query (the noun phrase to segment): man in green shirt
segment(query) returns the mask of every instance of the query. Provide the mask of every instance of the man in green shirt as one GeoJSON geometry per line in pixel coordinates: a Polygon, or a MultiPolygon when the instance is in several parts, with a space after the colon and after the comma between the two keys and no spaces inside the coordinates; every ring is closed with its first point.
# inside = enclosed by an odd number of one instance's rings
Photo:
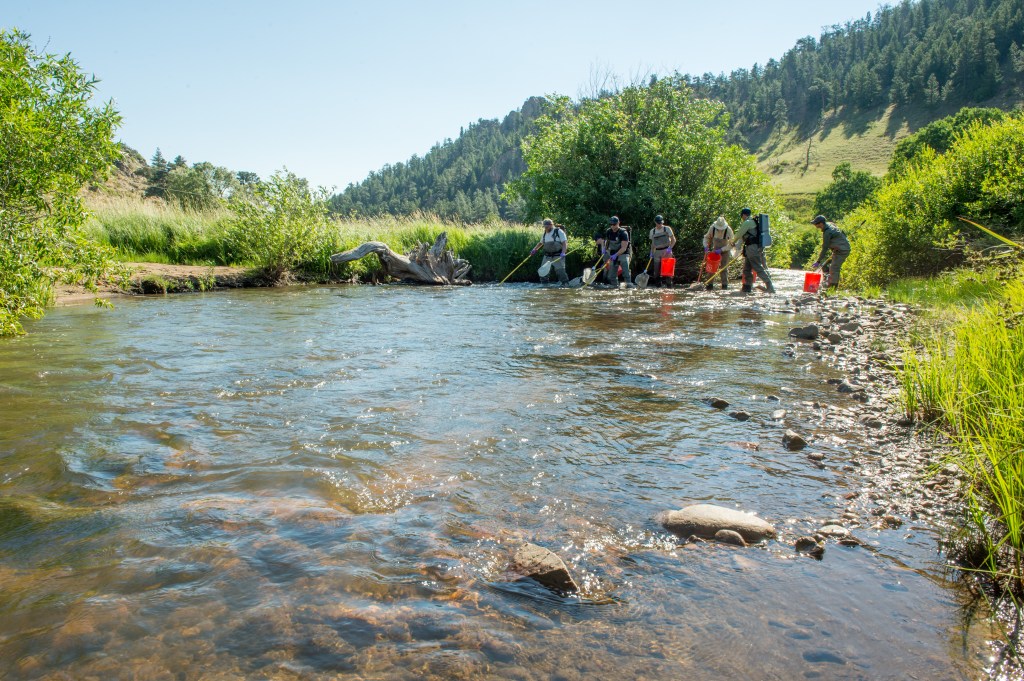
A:
{"type": "Polygon", "coordinates": [[[742,273],[742,292],[748,293],[752,292],[753,272],[760,276],[766,287],[768,292],[774,294],[775,290],[770,274],[768,272],[764,252],[759,240],[759,230],[752,216],[751,208],[743,208],[740,214],[741,224],[734,232],[736,245],[742,244],[742,252],[744,256],[744,263],[742,273]]]}
{"type": "Polygon", "coordinates": [[[823,244],[816,262],[812,265],[812,269],[818,269],[824,261],[828,251],[832,252],[832,258],[828,273],[827,288],[837,288],[842,265],[849,256],[851,249],[848,239],[836,225],[830,222],[822,215],[818,215],[811,221],[823,234],[823,244]]]}

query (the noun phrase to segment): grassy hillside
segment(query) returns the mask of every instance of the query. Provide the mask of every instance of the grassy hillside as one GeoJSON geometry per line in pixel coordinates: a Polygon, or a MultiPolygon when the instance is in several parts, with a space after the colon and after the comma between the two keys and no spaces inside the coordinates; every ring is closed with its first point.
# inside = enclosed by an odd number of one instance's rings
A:
{"type": "MultiPolygon", "coordinates": [[[[792,127],[771,130],[749,139],[749,150],[757,156],[759,167],[773,178],[791,211],[802,213],[809,209],[815,193],[831,182],[833,168],[845,161],[850,162],[854,170],[863,170],[880,177],[885,174],[894,148],[900,140],[935,120],[956,113],[960,105],[932,107],[890,105],[866,111],[849,112],[842,110],[828,114],[820,125],[811,130],[792,127]]],[[[1020,98],[1005,97],[979,105],[1010,109],[1020,105],[1020,98]]]]}

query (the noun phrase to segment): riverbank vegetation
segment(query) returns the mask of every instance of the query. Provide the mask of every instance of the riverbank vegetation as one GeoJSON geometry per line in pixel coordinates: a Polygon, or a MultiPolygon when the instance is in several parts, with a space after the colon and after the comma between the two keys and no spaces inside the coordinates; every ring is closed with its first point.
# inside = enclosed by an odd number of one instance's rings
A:
{"type": "Polygon", "coordinates": [[[1024,592],[1024,395],[1024,280],[1018,275],[1002,281],[999,294],[973,297],[974,305],[949,311],[938,320],[919,329],[903,357],[901,403],[907,415],[932,424],[950,437],[957,449],[952,461],[960,469],[967,484],[963,494],[967,509],[964,529],[950,540],[950,554],[965,570],[983,573],[986,590],[998,596],[1008,596],[1019,606],[1024,592]]]}
{"type": "MultiPolygon", "coordinates": [[[[288,255],[272,245],[287,243],[281,238],[290,228],[285,224],[273,224],[254,206],[248,206],[253,221],[240,224],[231,210],[224,208],[202,211],[186,210],[160,202],[120,199],[95,204],[85,232],[93,239],[112,248],[121,261],[193,265],[218,265],[259,267],[264,263],[274,263],[288,255]],[[279,228],[276,236],[266,236],[270,230],[279,228]]],[[[496,220],[474,225],[430,215],[413,215],[397,217],[385,216],[357,219],[328,219],[310,233],[297,228],[290,236],[302,241],[300,257],[290,264],[298,277],[315,281],[343,280],[374,281],[382,270],[376,257],[331,268],[329,255],[347,250],[368,241],[383,241],[399,252],[406,252],[421,243],[432,243],[441,232],[447,232],[451,249],[474,264],[469,276],[476,281],[499,281],[527,256],[540,237],[540,228],[496,220]]],[[[311,193],[301,203],[302,181],[295,177],[279,179],[279,183],[291,182],[298,185],[277,191],[299,209],[322,217],[311,193]]],[[[568,264],[569,269],[581,270],[593,246],[589,239],[570,237],[568,264]]],[[[535,268],[522,267],[508,281],[525,281],[535,277],[535,268]]]]}
{"type": "Polygon", "coordinates": [[[97,81],[83,73],[71,57],[36,52],[25,33],[0,30],[0,224],[0,337],[21,332],[21,319],[39,317],[51,299],[52,284],[59,280],[94,286],[98,278],[115,273],[110,251],[86,237],[81,228],[86,218],[79,192],[86,183],[103,177],[120,154],[112,136],[121,119],[110,103],[95,105],[91,103],[97,81]]]}

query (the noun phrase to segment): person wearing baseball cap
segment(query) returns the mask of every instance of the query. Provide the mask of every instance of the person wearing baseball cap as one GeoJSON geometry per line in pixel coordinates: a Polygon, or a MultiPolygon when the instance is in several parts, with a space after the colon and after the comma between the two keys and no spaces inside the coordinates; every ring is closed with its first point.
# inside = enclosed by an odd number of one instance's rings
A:
{"type": "Polygon", "coordinates": [[[851,251],[851,246],[845,234],[834,224],[828,221],[824,215],[817,215],[812,219],[811,223],[821,230],[823,235],[822,247],[818,257],[812,266],[812,270],[817,270],[824,264],[827,252],[831,251],[831,258],[826,285],[827,288],[838,288],[841,268],[851,251]]]}
{"type": "MultiPolygon", "coordinates": [[[[676,238],[671,227],[665,224],[663,216],[657,214],[654,219],[655,227],[649,231],[650,246],[650,260],[653,267],[652,286],[659,286],[663,284],[661,274],[661,262],[663,258],[671,258],[673,254],[673,248],[676,243],[676,238]]],[[[668,277],[667,287],[672,287],[672,279],[668,277]]]]}
{"type": "MultiPolygon", "coordinates": [[[[538,250],[543,250],[543,257],[541,267],[539,271],[548,272],[553,268],[561,285],[565,286],[569,283],[565,268],[565,261],[567,249],[567,235],[560,225],[556,225],[551,219],[547,218],[542,222],[544,231],[540,240],[531,251],[531,256],[538,250]]],[[[549,283],[546,274],[539,277],[542,284],[549,283]]]]}
{"type": "Polygon", "coordinates": [[[740,213],[741,223],[734,233],[736,244],[742,243],[744,260],[742,272],[742,283],[741,292],[750,294],[753,290],[753,274],[760,276],[768,292],[774,294],[775,290],[770,274],[768,273],[764,250],[761,244],[761,230],[758,223],[752,216],[752,210],[748,208],[743,208],[740,213]]]}
{"type": "Polygon", "coordinates": [[[633,287],[630,271],[630,239],[628,231],[625,227],[620,226],[620,219],[616,216],[611,216],[609,220],[609,227],[600,237],[597,242],[602,251],[602,257],[606,261],[605,272],[605,282],[612,286],[618,286],[618,271],[621,266],[627,289],[633,287]]]}

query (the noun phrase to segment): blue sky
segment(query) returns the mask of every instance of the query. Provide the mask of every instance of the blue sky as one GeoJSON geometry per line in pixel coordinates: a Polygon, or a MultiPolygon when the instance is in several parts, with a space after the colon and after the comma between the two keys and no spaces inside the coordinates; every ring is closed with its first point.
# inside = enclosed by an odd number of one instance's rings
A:
{"type": "Polygon", "coordinates": [[[876,0],[732,0],[725,2],[626,0],[482,2],[358,2],[181,0],[162,3],[137,1],[0,0],[0,26],[28,31],[37,48],[56,53],[70,52],[84,69],[100,78],[99,98],[113,100],[125,119],[118,137],[149,159],[158,145],[166,158],[181,154],[190,162],[204,161],[265,176],[284,167],[318,185],[341,189],[385,165],[426,153],[433,144],[458,135],[461,127],[482,118],[500,118],[532,96],[558,93],[576,97],[589,92],[593,81],[610,72],[624,82],[639,74],[726,72],[779,57],[803,35],[819,36],[822,27],[862,17],[878,8],[876,0]]]}

